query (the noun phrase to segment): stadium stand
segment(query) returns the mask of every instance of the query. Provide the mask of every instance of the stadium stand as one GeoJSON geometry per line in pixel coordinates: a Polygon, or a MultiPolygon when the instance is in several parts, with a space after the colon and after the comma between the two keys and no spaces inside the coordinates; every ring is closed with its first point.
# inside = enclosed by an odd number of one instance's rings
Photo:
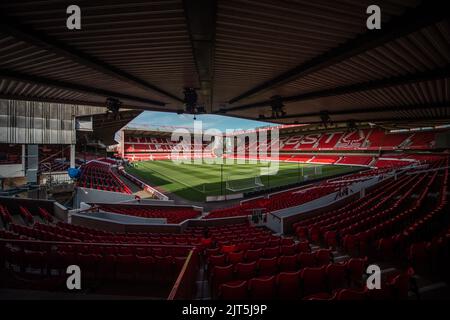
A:
{"type": "Polygon", "coordinates": [[[132,193],[128,186],[112,171],[109,163],[94,160],[89,162],[81,167],[81,176],[77,183],[81,187],[97,189],[101,190],[108,191],[118,192],[131,194],[132,193]]]}
{"type": "MultiPolygon", "coordinates": [[[[145,299],[148,304],[145,316],[159,314],[148,300],[293,300],[295,317],[305,316],[298,300],[450,300],[450,210],[449,206],[450,116],[450,59],[448,10],[442,1],[408,0],[381,0],[375,4],[358,0],[320,1],[171,0],[167,1],[82,1],[67,8],[64,1],[0,1],[0,288],[0,296],[9,299],[145,299]],[[73,291],[67,281],[70,268],[80,267],[82,288],[73,291]],[[375,291],[367,280],[372,270],[382,286],[375,291]],[[370,20],[378,19],[380,9],[382,30],[372,30],[370,20]],[[71,28],[71,21],[80,18],[82,27],[71,28]],[[279,170],[273,175],[267,173],[273,164],[279,170]],[[224,139],[224,147],[210,144],[224,139]]],[[[46,319],[54,310],[41,303],[30,311],[44,311],[46,319]]],[[[366,317],[350,307],[345,316],[366,317]]],[[[168,308],[162,313],[171,318],[170,311],[179,312],[179,308],[168,308]]],[[[17,319],[19,308],[6,307],[17,319]]]]}

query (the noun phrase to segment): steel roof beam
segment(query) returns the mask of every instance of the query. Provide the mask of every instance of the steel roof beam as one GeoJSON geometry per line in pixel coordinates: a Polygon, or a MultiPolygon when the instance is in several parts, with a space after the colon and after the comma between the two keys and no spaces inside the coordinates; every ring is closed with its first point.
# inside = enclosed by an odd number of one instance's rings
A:
{"type": "MultiPolygon", "coordinates": [[[[403,111],[425,110],[428,109],[443,109],[450,108],[450,101],[447,102],[439,103],[422,104],[412,105],[404,105],[386,106],[366,108],[348,109],[337,111],[325,111],[329,116],[348,115],[352,115],[374,113],[379,113],[403,111]]],[[[309,113],[293,114],[289,114],[285,116],[277,118],[271,117],[267,117],[263,120],[271,120],[294,119],[316,117],[320,117],[322,113],[320,112],[311,112],[309,113]]]]}
{"type": "Polygon", "coordinates": [[[193,53],[193,57],[195,62],[200,84],[200,94],[203,96],[207,109],[212,112],[213,96],[214,56],[216,22],[217,0],[184,0],[183,2],[187,26],[192,47],[193,53]]]}
{"type": "MultiPolygon", "coordinates": [[[[411,84],[419,82],[448,78],[450,77],[450,66],[448,66],[434,70],[414,74],[371,81],[344,86],[328,89],[299,94],[297,95],[282,97],[282,102],[289,103],[316,99],[360,92],[365,91],[381,89],[401,85],[411,84]]],[[[270,106],[271,100],[267,100],[258,102],[219,110],[222,112],[238,111],[260,107],[270,106]]]]}
{"type": "MultiPolygon", "coordinates": [[[[119,99],[132,101],[144,104],[159,106],[163,106],[166,104],[159,101],[155,101],[150,99],[133,96],[101,89],[89,87],[82,85],[39,77],[8,70],[0,69],[0,78],[10,79],[11,80],[39,85],[73,91],[85,94],[89,94],[94,95],[105,97],[105,98],[112,97],[119,99]]],[[[143,107],[140,108],[144,109],[143,107]]]]}

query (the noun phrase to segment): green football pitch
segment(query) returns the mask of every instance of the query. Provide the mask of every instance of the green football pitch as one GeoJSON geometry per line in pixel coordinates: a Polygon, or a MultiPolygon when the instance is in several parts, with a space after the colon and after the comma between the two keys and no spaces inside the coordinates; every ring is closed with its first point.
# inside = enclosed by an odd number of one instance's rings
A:
{"type": "Polygon", "coordinates": [[[214,196],[261,190],[298,183],[303,181],[336,175],[355,171],[360,168],[349,166],[342,166],[292,163],[280,162],[277,174],[273,175],[261,175],[260,168],[269,166],[266,164],[200,164],[178,164],[169,160],[137,162],[125,170],[153,186],[157,186],[166,191],[192,201],[205,201],[207,196],[214,196]]]}

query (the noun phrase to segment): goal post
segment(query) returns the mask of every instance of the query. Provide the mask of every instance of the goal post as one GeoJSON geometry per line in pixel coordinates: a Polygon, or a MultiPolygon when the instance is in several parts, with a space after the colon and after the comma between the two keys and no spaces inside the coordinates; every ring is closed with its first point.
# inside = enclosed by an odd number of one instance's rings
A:
{"type": "Polygon", "coordinates": [[[258,190],[263,189],[264,185],[261,180],[260,176],[256,175],[251,177],[246,178],[242,178],[242,175],[226,175],[225,180],[226,190],[233,192],[240,192],[252,190],[258,190]]]}

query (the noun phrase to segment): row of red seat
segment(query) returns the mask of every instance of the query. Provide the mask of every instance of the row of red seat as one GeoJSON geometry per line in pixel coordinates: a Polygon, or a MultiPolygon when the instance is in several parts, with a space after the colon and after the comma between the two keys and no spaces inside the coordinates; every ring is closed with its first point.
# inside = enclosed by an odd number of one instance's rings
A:
{"type": "Polygon", "coordinates": [[[33,205],[27,205],[23,203],[17,206],[15,206],[9,209],[7,203],[4,204],[0,204],[0,215],[4,224],[7,225],[13,222],[11,213],[18,213],[22,218],[25,223],[29,224],[33,224],[35,220],[33,216],[38,215],[45,221],[52,222],[54,217],[50,214],[48,210],[42,207],[33,205]]]}
{"type": "Polygon", "coordinates": [[[409,265],[420,272],[433,276],[438,275],[450,282],[450,277],[448,273],[450,269],[450,227],[445,232],[432,238],[431,240],[412,243],[407,249],[407,256],[409,265]]]}
{"type": "Polygon", "coordinates": [[[409,292],[411,291],[418,296],[417,285],[414,276],[414,270],[412,268],[389,275],[387,279],[381,283],[381,288],[369,290],[367,286],[357,289],[346,289],[336,290],[332,292],[322,292],[316,293],[304,298],[306,300],[357,300],[361,301],[366,300],[387,300],[398,299],[405,300],[409,299],[409,292]]]}
{"type": "Polygon", "coordinates": [[[137,279],[141,280],[149,278],[153,280],[164,280],[173,279],[178,274],[186,260],[186,256],[172,256],[168,255],[158,256],[142,256],[126,254],[73,253],[59,250],[45,251],[35,251],[25,250],[11,246],[5,247],[4,258],[11,270],[26,273],[28,272],[36,274],[36,269],[41,275],[48,274],[52,274],[51,270],[59,270],[64,275],[68,265],[78,265],[82,269],[84,279],[91,277],[97,280],[106,278],[109,279],[137,279]]]}
{"type": "Polygon", "coordinates": [[[81,167],[81,175],[77,183],[77,185],[81,187],[90,188],[108,191],[118,192],[131,194],[132,192],[129,188],[111,169],[110,165],[105,163],[94,161],[92,161],[81,167]]]}
{"type": "MultiPolygon", "coordinates": [[[[59,221],[57,226],[35,223],[33,228],[14,224],[10,226],[11,230],[32,239],[37,239],[49,241],[78,241],[100,243],[152,244],[175,245],[192,245],[201,246],[201,240],[204,236],[204,228],[189,228],[184,232],[180,234],[162,233],[113,233],[65,223],[59,221]]],[[[234,243],[242,245],[242,248],[255,249],[266,246],[269,243],[275,243],[287,245],[293,243],[291,238],[282,238],[272,235],[270,230],[251,227],[247,224],[239,224],[235,225],[222,227],[211,227],[210,232],[211,239],[214,244],[225,246],[234,243]],[[281,242],[270,242],[278,239],[282,239],[281,242]]]]}
{"type": "Polygon", "coordinates": [[[247,252],[245,257],[242,252],[238,253],[230,254],[226,258],[223,254],[217,256],[213,255],[208,258],[208,271],[214,273],[215,267],[232,268],[237,280],[248,279],[257,275],[262,276],[276,274],[280,272],[289,272],[296,271],[302,268],[309,267],[317,267],[328,264],[333,261],[331,250],[327,249],[321,249],[314,252],[306,252],[296,253],[289,255],[280,255],[264,257],[250,256],[252,251],[247,252]],[[244,263],[244,256],[246,261],[244,263]]]}
{"type": "Polygon", "coordinates": [[[212,281],[213,297],[217,296],[221,299],[238,299],[238,300],[251,298],[256,299],[297,299],[314,294],[326,292],[332,292],[338,289],[353,287],[361,287],[363,274],[365,271],[366,259],[351,259],[344,263],[331,263],[317,267],[306,267],[300,270],[291,272],[281,272],[274,275],[254,276],[249,278],[243,279],[233,273],[233,270],[229,267],[216,267],[213,272],[212,281]]]}
{"type": "Polygon", "coordinates": [[[129,205],[111,204],[102,204],[96,206],[103,211],[116,213],[133,216],[149,218],[163,218],[167,219],[167,223],[179,223],[188,219],[192,219],[197,217],[200,215],[200,211],[195,210],[191,207],[158,206],[139,205],[135,205],[131,206],[129,205]]]}

